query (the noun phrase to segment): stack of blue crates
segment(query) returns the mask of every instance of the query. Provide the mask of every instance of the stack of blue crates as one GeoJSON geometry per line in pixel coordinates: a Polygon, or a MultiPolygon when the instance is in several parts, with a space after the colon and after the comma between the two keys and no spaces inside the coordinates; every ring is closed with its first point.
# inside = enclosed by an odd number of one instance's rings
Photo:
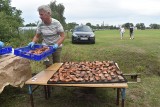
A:
{"type": "Polygon", "coordinates": [[[18,56],[32,60],[39,61],[45,58],[55,52],[56,50],[51,47],[53,46],[48,46],[49,48],[50,49],[40,54],[36,54],[28,52],[31,50],[34,50],[38,48],[42,48],[44,46],[42,45],[37,44],[33,46],[35,47],[33,49],[29,47],[28,46],[14,49],[14,53],[17,57],[18,56]]]}
{"type": "Polygon", "coordinates": [[[12,53],[12,47],[10,46],[5,46],[7,47],[2,47],[4,48],[0,49],[0,55],[9,54],[7,53],[12,53]]]}

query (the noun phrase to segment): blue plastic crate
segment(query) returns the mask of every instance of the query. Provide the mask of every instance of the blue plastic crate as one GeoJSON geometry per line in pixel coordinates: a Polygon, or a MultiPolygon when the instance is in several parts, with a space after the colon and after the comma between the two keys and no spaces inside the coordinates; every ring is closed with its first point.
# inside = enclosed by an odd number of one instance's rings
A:
{"type": "Polygon", "coordinates": [[[49,48],[50,49],[40,54],[37,54],[29,53],[30,50],[34,50],[38,48],[42,48],[44,46],[42,45],[37,44],[33,46],[35,47],[32,49],[29,47],[28,46],[14,49],[14,53],[17,57],[18,56],[32,60],[39,61],[45,58],[56,51],[56,50],[51,47],[53,46],[48,46],[49,48]]]}
{"type": "Polygon", "coordinates": [[[4,48],[0,49],[0,55],[9,54],[7,53],[12,53],[12,47],[10,46],[5,46],[7,47],[2,47],[4,48]]]}

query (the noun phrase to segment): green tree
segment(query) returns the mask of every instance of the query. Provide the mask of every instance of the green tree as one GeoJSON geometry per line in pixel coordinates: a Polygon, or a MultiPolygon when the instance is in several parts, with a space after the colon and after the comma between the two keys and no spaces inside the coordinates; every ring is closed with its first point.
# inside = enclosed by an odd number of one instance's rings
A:
{"type": "Polygon", "coordinates": [[[91,23],[87,22],[89,23],[86,23],[86,25],[92,27],[91,23]]]}
{"type": "Polygon", "coordinates": [[[126,23],[122,25],[127,29],[129,29],[131,25],[132,27],[133,25],[133,23],[126,23]]]}
{"type": "Polygon", "coordinates": [[[136,25],[137,29],[145,30],[145,24],[143,23],[137,23],[136,25]]]}
{"type": "Polygon", "coordinates": [[[56,1],[53,1],[52,3],[51,1],[49,5],[52,11],[52,17],[60,21],[63,26],[66,27],[65,25],[66,25],[65,19],[67,19],[63,16],[65,8],[62,4],[56,4],[56,1]]]}
{"type": "Polygon", "coordinates": [[[67,30],[71,30],[77,25],[79,25],[77,23],[73,22],[71,23],[66,24],[67,27],[66,28],[67,30]]]}
{"type": "Polygon", "coordinates": [[[10,6],[11,0],[0,0],[0,39],[3,41],[9,41],[9,39],[13,39],[11,38],[15,37],[16,34],[14,34],[18,31],[19,25],[20,27],[23,23],[23,19],[20,16],[22,12],[19,10],[18,10],[14,7],[12,7],[10,6]]]}
{"type": "Polygon", "coordinates": [[[151,24],[149,25],[151,29],[160,29],[160,25],[158,24],[151,24]]]}
{"type": "Polygon", "coordinates": [[[37,26],[37,24],[35,23],[30,23],[25,25],[26,27],[31,26],[37,26]]]}

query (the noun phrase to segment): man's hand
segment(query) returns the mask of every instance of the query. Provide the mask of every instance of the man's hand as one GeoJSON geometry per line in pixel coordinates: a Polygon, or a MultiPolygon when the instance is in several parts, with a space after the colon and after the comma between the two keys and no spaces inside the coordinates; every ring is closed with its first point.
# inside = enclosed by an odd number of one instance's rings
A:
{"type": "Polygon", "coordinates": [[[0,42],[0,50],[3,46],[4,48],[4,44],[1,40],[0,42]]]}
{"type": "Polygon", "coordinates": [[[35,42],[30,42],[28,45],[29,47],[33,49],[35,44],[35,42]]]}
{"type": "Polygon", "coordinates": [[[52,49],[57,49],[58,48],[58,44],[54,44],[52,47],[54,48],[52,49]]]}

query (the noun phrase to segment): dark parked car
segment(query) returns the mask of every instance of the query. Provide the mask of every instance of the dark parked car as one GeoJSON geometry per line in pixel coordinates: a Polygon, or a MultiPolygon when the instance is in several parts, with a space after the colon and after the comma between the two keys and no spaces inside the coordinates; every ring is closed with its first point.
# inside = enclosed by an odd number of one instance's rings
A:
{"type": "Polygon", "coordinates": [[[92,28],[86,25],[79,25],[81,26],[77,26],[73,29],[72,36],[72,43],[90,43],[95,44],[95,35],[92,29],[90,29],[92,28]]]}

